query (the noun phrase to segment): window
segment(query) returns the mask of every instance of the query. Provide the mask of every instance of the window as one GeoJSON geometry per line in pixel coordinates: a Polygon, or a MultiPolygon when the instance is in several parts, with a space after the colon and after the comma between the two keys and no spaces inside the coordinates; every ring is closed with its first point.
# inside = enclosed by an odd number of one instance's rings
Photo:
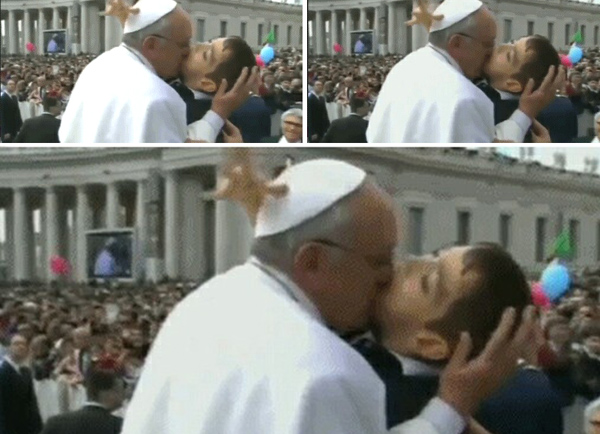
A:
{"type": "Polygon", "coordinates": [[[227,21],[221,21],[220,26],[220,37],[226,37],[227,35],[227,21]]]}
{"type": "Polygon", "coordinates": [[[586,36],[586,27],[585,25],[581,25],[580,28],[580,30],[582,38],[582,44],[586,43],[585,42],[586,36]]]}
{"type": "Polygon", "coordinates": [[[197,22],[196,27],[196,31],[197,41],[202,42],[206,41],[205,34],[205,19],[198,19],[197,22]]]}
{"type": "Polygon", "coordinates": [[[600,28],[599,26],[595,26],[594,29],[594,46],[598,46],[600,44],[599,35],[600,28]]]}
{"type": "Polygon", "coordinates": [[[258,40],[257,44],[258,46],[262,46],[264,42],[263,38],[264,24],[258,24],[258,40]]]}
{"type": "Polygon", "coordinates": [[[565,27],[565,44],[566,46],[570,45],[571,33],[571,26],[570,24],[566,24],[565,27]]]}
{"type": "Polygon", "coordinates": [[[245,40],[246,39],[247,23],[245,22],[241,22],[240,27],[240,37],[245,40]]]}
{"type": "Polygon", "coordinates": [[[273,32],[275,40],[275,44],[278,44],[279,42],[279,25],[274,25],[273,30],[273,32]]]}
{"type": "Polygon", "coordinates": [[[512,20],[508,19],[504,19],[504,43],[509,43],[512,39],[512,20]]]}
{"type": "Polygon", "coordinates": [[[569,220],[569,236],[571,245],[572,253],[572,258],[576,260],[579,256],[579,248],[580,224],[578,220],[569,220]]]}
{"type": "Polygon", "coordinates": [[[547,31],[548,38],[551,43],[553,43],[554,35],[554,23],[548,23],[548,33],[547,31]]]}
{"type": "Polygon", "coordinates": [[[292,45],[292,26],[290,25],[288,25],[287,30],[287,45],[290,46],[292,45]]]}
{"type": "Polygon", "coordinates": [[[528,21],[527,24],[527,35],[529,36],[534,35],[534,22],[532,21],[528,21]]]}
{"type": "Polygon", "coordinates": [[[471,238],[471,213],[467,211],[458,211],[458,230],[457,239],[458,245],[466,245],[470,244],[471,238]]]}
{"type": "Polygon", "coordinates": [[[500,238],[499,236],[501,246],[506,250],[509,250],[511,246],[511,228],[512,216],[508,214],[502,214],[500,217],[500,238]]]}
{"type": "Polygon", "coordinates": [[[408,253],[415,255],[423,255],[423,226],[424,208],[412,207],[409,210],[408,233],[408,253]]]}
{"type": "Polygon", "coordinates": [[[546,218],[540,217],[536,221],[536,262],[540,263],[545,262],[545,253],[547,221],[546,218]]]}

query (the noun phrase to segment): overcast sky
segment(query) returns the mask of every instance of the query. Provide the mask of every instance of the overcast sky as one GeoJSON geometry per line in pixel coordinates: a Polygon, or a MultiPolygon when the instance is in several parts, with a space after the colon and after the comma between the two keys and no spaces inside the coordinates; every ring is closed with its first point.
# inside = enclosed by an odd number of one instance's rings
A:
{"type": "MultiPolygon", "coordinates": [[[[564,148],[553,147],[539,148],[535,148],[534,158],[543,164],[552,166],[554,162],[554,154],[558,152],[565,153],[566,157],[567,169],[570,170],[583,171],[584,167],[584,159],[587,157],[591,157],[600,158],[600,147],[590,147],[584,148],[574,148],[570,147],[564,148]]],[[[499,151],[514,157],[519,157],[519,148],[498,148],[499,151]]]]}

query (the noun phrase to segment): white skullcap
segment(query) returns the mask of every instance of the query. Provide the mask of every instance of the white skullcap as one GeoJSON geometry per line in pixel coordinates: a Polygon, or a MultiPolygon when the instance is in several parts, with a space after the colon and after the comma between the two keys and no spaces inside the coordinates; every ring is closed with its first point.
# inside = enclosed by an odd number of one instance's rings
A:
{"type": "Polygon", "coordinates": [[[123,32],[124,34],[133,33],[145,28],[161,19],[172,11],[177,7],[177,3],[172,0],[140,0],[132,7],[140,9],[138,13],[129,15],[125,23],[123,32]]]}
{"type": "Polygon", "coordinates": [[[459,22],[478,10],[484,5],[480,0],[446,0],[434,11],[433,15],[442,15],[445,17],[441,20],[434,20],[429,33],[433,32],[443,30],[459,22]]]}
{"type": "Polygon", "coordinates": [[[360,187],[366,176],[366,172],[355,166],[341,161],[326,159],[319,159],[301,163],[287,168],[274,182],[278,184],[283,183],[288,186],[288,193],[282,197],[277,198],[270,196],[266,198],[257,215],[255,234],[257,238],[276,234],[286,231],[303,223],[332,207],[336,203],[360,187]]]}

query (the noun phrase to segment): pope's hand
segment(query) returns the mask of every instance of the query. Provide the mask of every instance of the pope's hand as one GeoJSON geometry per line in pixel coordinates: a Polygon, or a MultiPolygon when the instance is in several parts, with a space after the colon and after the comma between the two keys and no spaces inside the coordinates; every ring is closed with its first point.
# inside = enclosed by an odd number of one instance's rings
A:
{"type": "Polygon", "coordinates": [[[218,114],[223,120],[227,120],[233,112],[243,105],[250,95],[250,92],[257,88],[260,78],[257,66],[252,68],[251,74],[247,67],[244,67],[240,76],[231,90],[226,91],[228,85],[227,80],[223,79],[212,101],[212,110],[218,114]]]}
{"type": "Polygon", "coordinates": [[[472,349],[472,342],[468,333],[462,333],[457,347],[449,363],[442,373],[438,396],[466,418],[473,414],[482,402],[498,389],[516,372],[518,359],[524,352],[525,345],[529,345],[535,333],[535,309],[532,305],[523,311],[523,320],[513,337],[513,331],[517,316],[514,308],[507,309],[502,316],[502,320],[481,354],[474,359],[468,360],[472,349]]]}
{"type": "Polygon", "coordinates": [[[552,143],[549,131],[544,127],[541,123],[534,119],[531,130],[532,134],[532,139],[533,143],[552,143]]]}
{"type": "Polygon", "coordinates": [[[541,111],[553,101],[558,90],[561,89],[566,78],[566,70],[561,66],[557,75],[555,72],[555,66],[551,66],[544,80],[538,89],[533,92],[534,82],[533,78],[529,80],[520,98],[519,109],[532,119],[535,119],[541,111]]]}
{"type": "Polygon", "coordinates": [[[223,137],[225,143],[243,143],[243,139],[240,131],[234,124],[227,120],[223,128],[223,137]]]}

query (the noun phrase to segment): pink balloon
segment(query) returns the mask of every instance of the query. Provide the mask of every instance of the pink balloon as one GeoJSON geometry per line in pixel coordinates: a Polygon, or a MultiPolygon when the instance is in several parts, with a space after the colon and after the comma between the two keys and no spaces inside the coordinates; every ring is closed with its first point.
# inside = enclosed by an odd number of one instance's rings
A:
{"type": "Polygon", "coordinates": [[[256,56],[256,60],[257,66],[261,67],[261,68],[265,66],[265,64],[263,60],[258,53],[256,56]]]}
{"type": "Polygon", "coordinates": [[[343,51],[343,47],[338,43],[336,43],[333,48],[336,53],[339,53],[343,51]]]}
{"type": "Polygon", "coordinates": [[[560,56],[561,64],[567,68],[571,68],[573,65],[573,64],[571,60],[568,56],[569,55],[561,54],[560,56]]]}
{"type": "Polygon", "coordinates": [[[531,292],[532,298],[534,305],[542,308],[546,310],[552,307],[552,304],[548,297],[543,290],[540,282],[536,282],[532,284],[531,292]]]}
{"type": "Polygon", "coordinates": [[[52,273],[59,276],[64,276],[70,274],[70,265],[67,259],[59,256],[52,256],[50,259],[50,265],[52,273]]]}
{"type": "Polygon", "coordinates": [[[34,44],[30,42],[29,41],[26,45],[26,49],[28,52],[32,52],[35,51],[35,47],[36,48],[34,44]]]}

